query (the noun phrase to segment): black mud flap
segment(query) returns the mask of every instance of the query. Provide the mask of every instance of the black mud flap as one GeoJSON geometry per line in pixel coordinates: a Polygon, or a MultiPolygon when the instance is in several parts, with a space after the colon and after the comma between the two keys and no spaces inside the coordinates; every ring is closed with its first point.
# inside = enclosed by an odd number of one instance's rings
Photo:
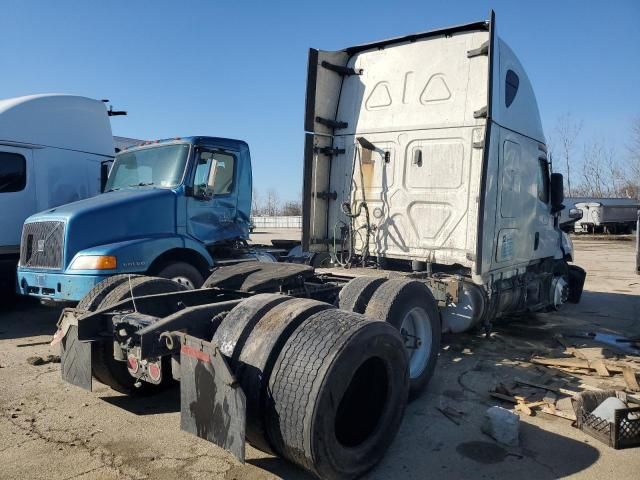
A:
{"type": "Polygon", "coordinates": [[[186,335],[181,340],[180,368],[181,410],[181,429],[213,443],[230,452],[243,463],[245,457],[246,397],[230,370],[223,356],[214,344],[186,335]]]}
{"type": "Polygon", "coordinates": [[[66,327],[66,333],[60,342],[61,346],[61,372],[63,380],[67,382],[87,390],[91,392],[92,386],[91,359],[91,343],[78,340],[78,327],[75,325],[70,325],[66,327]]]}
{"type": "Polygon", "coordinates": [[[580,267],[573,265],[569,265],[569,289],[568,302],[576,304],[580,302],[581,297],[586,277],[586,271],[580,267]]]}

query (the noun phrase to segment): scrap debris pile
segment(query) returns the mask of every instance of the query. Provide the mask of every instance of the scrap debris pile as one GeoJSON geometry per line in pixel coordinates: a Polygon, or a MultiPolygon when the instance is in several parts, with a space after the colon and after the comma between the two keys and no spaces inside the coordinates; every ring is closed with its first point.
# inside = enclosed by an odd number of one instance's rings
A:
{"type": "MultiPolygon", "coordinates": [[[[515,378],[511,381],[498,382],[488,395],[505,404],[511,404],[514,411],[521,415],[531,416],[539,412],[573,421],[575,426],[615,448],[640,446],[640,390],[637,377],[640,372],[640,356],[626,354],[629,348],[610,348],[599,346],[577,346],[559,333],[553,337],[564,350],[562,356],[549,357],[534,355],[529,361],[538,375],[530,378],[515,378]]],[[[575,337],[595,340],[594,335],[575,337]]],[[[628,342],[633,348],[633,342],[628,342]]]]}

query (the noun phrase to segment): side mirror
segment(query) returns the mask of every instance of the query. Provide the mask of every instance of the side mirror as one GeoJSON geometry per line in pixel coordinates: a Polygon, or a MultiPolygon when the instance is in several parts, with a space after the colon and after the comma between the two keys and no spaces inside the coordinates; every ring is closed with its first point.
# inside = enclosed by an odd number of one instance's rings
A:
{"type": "Polygon", "coordinates": [[[583,212],[581,209],[573,208],[569,210],[569,218],[573,219],[574,220],[578,220],[582,218],[583,216],[583,212]]]}
{"type": "Polygon", "coordinates": [[[552,213],[556,213],[560,211],[564,208],[563,202],[564,200],[563,179],[563,175],[559,173],[552,173],[550,176],[550,191],[551,209],[552,213]]]}

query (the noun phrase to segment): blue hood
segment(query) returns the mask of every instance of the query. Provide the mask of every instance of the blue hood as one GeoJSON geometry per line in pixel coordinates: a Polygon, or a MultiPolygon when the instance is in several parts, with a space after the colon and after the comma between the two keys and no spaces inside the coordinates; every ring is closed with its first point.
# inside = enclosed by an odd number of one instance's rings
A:
{"type": "Polygon", "coordinates": [[[137,188],[110,192],[68,204],[36,214],[28,218],[26,223],[58,220],[66,223],[64,264],[65,268],[78,251],[95,246],[128,239],[170,234],[176,231],[176,209],[177,193],[169,189],[137,188]]]}

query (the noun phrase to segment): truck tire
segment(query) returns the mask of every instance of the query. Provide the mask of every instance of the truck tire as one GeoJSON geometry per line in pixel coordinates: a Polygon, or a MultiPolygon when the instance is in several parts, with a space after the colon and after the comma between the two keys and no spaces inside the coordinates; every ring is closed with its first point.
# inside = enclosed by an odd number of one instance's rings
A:
{"type": "Polygon", "coordinates": [[[156,276],[159,277],[172,280],[175,282],[185,286],[189,290],[200,288],[204,282],[204,279],[201,273],[191,264],[184,262],[173,262],[160,267],[156,276]]]}
{"type": "Polygon", "coordinates": [[[80,301],[77,306],[77,308],[91,311],[95,311],[106,295],[119,285],[131,278],[132,279],[137,278],[141,275],[127,274],[122,274],[109,277],[94,286],[80,301]]]}
{"type": "Polygon", "coordinates": [[[283,302],[292,300],[292,297],[288,297],[280,294],[257,294],[243,301],[231,310],[218,327],[215,332],[212,339],[212,343],[216,343],[220,351],[230,359],[232,369],[237,361],[245,342],[254,326],[267,311],[283,302]]]}
{"type": "Polygon", "coordinates": [[[439,311],[433,295],[429,289],[423,282],[401,278],[389,279],[377,289],[367,305],[365,315],[373,319],[385,321],[397,328],[404,340],[409,358],[410,391],[413,396],[417,395],[425,388],[433,373],[436,364],[440,344],[441,326],[439,311]]]}
{"type": "Polygon", "coordinates": [[[276,453],[325,479],[349,479],[360,476],[378,463],[395,436],[401,423],[408,396],[407,356],[399,333],[387,323],[370,320],[359,314],[337,310],[325,310],[308,317],[286,341],[277,359],[269,380],[270,395],[266,407],[267,432],[276,453]]]}
{"type": "MultiPolygon", "coordinates": [[[[142,382],[139,388],[135,386],[136,379],[129,374],[126,363],[114,359],[114,345],[112,339],[102,341],[92,342],[92,374],[100,382],[121,393],[132,395],[144,395],[156,393],[175,384],[171,372],[170,357],[166,356],[162,358],[162,382],[158,385],[142,382]]],[[[106,308],[130,297],[132,293],[136,296],[140,296],[164,293],[168,293],[185,290],[184,286],[170,280],[162,278],[140,276],[121,283],[107,294],[95,310],[106,308]]]]}
{"type": "Polygon", "coordinates": [[[289,301],[283,302],[273,307],[264,314],[255,325],[243,346],[234,370],[246,396],[247,411],[251,413],[247,416],[246,433],[246,438],[254,447],[270,453],[274,453],[266,433],[265,414],[265,409],[268,393],[268,380],[271,374],[273,366],[284,344],[297,327],[305,320],[312,315],[323,310],[335,309],[334,305],[310,299],[294,298],[289,301]]]}
{"type": "Polygon", "coordinates": [[[367,305],[377,288],[388,279],[381,277],[374,277],[364,276],[362,277],[357,277],[349,281],[340,291],[338,301],[338,307],[343,310],[364,314],[367,305]]]}

